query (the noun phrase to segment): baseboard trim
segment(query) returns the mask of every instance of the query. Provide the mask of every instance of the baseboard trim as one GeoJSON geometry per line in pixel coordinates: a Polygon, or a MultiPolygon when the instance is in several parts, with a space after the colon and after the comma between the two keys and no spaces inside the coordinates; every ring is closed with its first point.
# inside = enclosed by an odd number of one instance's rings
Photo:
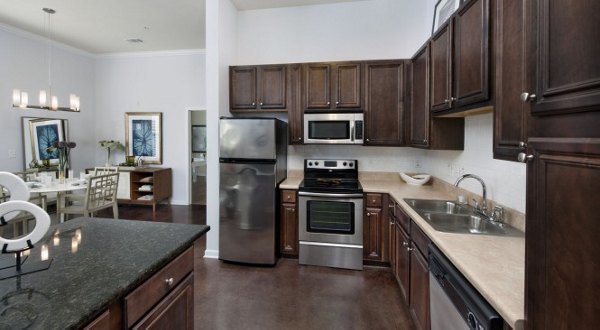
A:
{"type": "Polygon", "coordinates": [[[218,254],[218,250],[210,250],[206,249],[204,254],[204,258],[218,259],[219,255],[218,254]]]}

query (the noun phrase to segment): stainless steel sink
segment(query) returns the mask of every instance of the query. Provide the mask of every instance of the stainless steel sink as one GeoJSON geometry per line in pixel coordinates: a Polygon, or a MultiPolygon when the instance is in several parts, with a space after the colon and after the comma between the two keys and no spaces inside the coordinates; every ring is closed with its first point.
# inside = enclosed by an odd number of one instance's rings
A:
{"type": "Polygon", "coordinates": [[[453,233],[479,234],[505,236],[523,236],[524,234],[510,226],[502,223],[490,221],[488,217],[478,213],[471,205],[460,205],[451,201],[439,200],[404,199],[417,213],[437,231],[453,233]]]}

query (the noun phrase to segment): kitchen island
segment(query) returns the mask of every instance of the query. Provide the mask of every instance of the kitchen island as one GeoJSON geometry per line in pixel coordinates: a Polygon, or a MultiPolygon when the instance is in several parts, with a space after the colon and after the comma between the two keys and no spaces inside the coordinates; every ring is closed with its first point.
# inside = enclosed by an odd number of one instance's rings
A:
{"type": "MultiPolygon", "coordinates": [[[[134,323],[147,321],[150,314],[174,293],[183,290],[187,293],[185,311],[193,306],[193,243],[209,230],[209,226],[92,218],[78,218],[62,224],[51,227],[47,234],[30,252],[24,264],[52,258],[50,269],[16,277],[0,280],[0,328],[59,329],[81,328],[95,321],[100,328],[129,327],[134,323]],[[148,309],[140,310],[141,305],[147,305],[148,309]],[[157,279],[158,275],[167,277],[157,279]]],[[[15,259],[12,255],[0,255],[4,264],[8,258],[15,259]]]]}

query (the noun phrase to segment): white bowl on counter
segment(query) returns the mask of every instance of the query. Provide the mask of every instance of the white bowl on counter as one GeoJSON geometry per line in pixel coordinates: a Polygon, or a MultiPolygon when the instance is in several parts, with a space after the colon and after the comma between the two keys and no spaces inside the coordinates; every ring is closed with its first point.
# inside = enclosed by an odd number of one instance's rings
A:
{"type": "Polygon", "coordinates": [[[399,173],[399,174],[403,181],[404,181],[408,184],[413,185],[422,185],[426,183],[430,180],[431,176],[431,175],[426,174],[422,174],[408,175],[402,172],[399,173]]]}

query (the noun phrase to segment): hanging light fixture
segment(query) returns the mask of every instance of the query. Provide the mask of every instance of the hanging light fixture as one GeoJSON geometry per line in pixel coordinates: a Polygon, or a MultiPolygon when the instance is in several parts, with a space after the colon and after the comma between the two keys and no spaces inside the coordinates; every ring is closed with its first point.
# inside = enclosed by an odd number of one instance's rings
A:
{"type": "Polygon", "coordinates": [[[62,107],[58,105],[58,97],[52,94],[52,19],[52,15],[56,13],[55,9],[47,8],[42,9],[47,15],[47,32],[48,54],[48,90],[41,90],[39,93],[39,105],[33,105],[29,104],[29,96],[27,92],[24,92],[18,89],[14,89],[12,98],[13,100],[13,107],[19,108],[42,109],[56,111],[61,111],[80,112],[80,98],[75,94],[69,94],[69,107],[62,107]]]}

